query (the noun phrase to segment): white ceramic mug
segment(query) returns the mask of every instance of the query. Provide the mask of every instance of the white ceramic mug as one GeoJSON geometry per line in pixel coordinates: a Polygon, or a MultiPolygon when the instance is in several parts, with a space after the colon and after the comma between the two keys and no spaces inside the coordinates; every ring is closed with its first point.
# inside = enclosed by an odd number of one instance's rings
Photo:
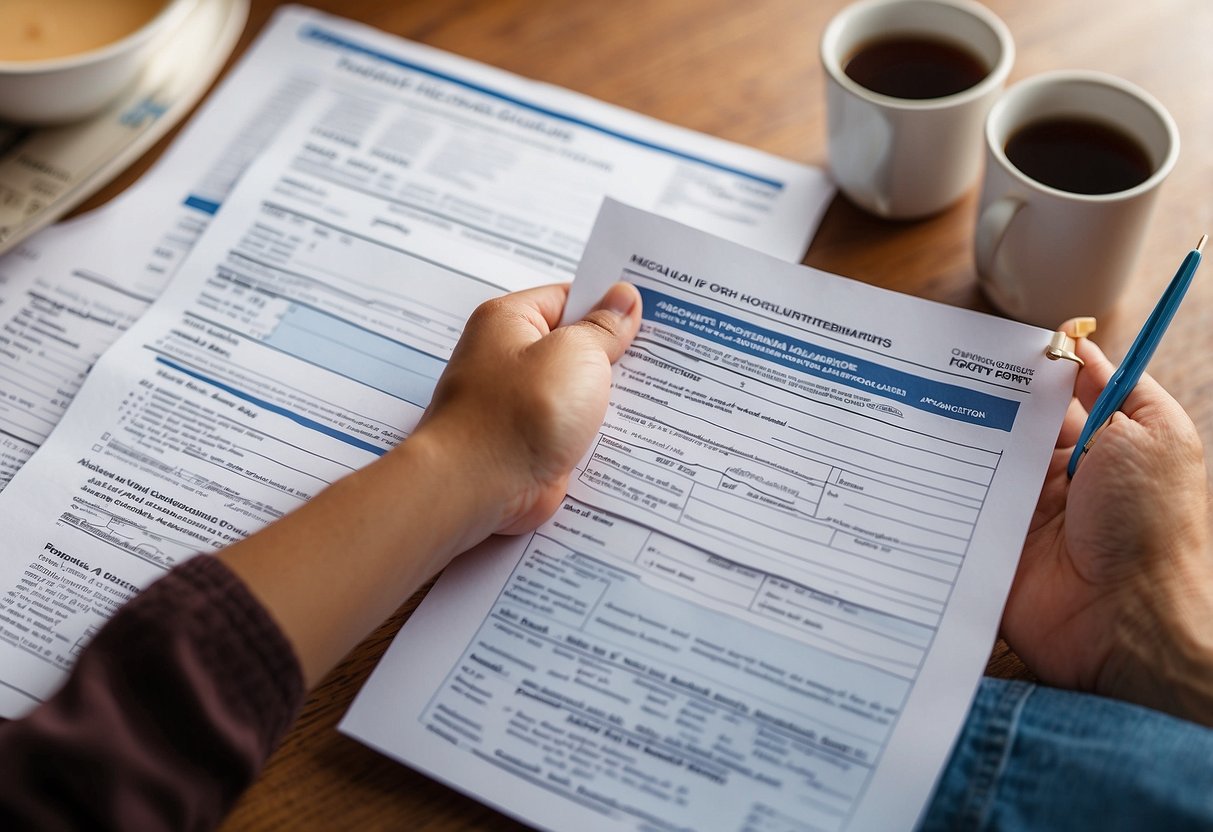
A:
{"type": "Polygon", "coordinates": [[[1166,109],[1147,93],[1126,81],[1101,73],[1085,71],[1057,71],[1029,78],[1008,90],[991,109],[985,129],[987,162],[975,235],[975,259],[981,287],[995,306],[1011,317],[1039,326],[1054,327],[1069,317],[1105,314],[1113,308],[1132,272],[1146,229],[1150,211],[1160,186],[1175,164],[1179,149],[1178,129],[1166,109]],[[1153,172],[1140,184],[1123,191],[1092,195],[1060,190],[1028,177],[1007,158],[1006,145],[1015,132],[1032,123],[1063,116],[1101,123],[1125,134],[1144,150],[1153,172]]]}
{"type": "Polygon", "coordinates": [[[143,26],[117,41],[82,53],[35,61],[0,61],[0,120],[26,124],[53,124],[69,122],[91,115],[110,103],[134,79],[166,37],[184,21],[195,4],[207,0],[164,0],[164,7],[143,26]]]}
{"type": "Polygon", "coordinates": [[[1007,27],[989,9],[968,0],[862,0],[842,10],[825,28],[820,50],[826,78],[829,157],[832,174],[841,190],[860,207],[887,219],[910,219],[937,213],[959,199],[977,180],[982,157],[981,133],[986,114],[1002,88],[1014,59],[1014,45],[1007,27]],[[953,43],[974,54],[990,71],[977,85],[952,95],[929,99],[904,99],[876,93],[846,75],[845,64],[865,43],[900,35],[918,35],[953,43]]]}

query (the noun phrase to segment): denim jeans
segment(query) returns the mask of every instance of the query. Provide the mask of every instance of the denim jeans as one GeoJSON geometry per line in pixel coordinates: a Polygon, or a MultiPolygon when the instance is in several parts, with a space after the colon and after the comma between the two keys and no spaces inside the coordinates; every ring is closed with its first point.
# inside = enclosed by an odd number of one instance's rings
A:
{"type": "Polygon", "coordinates": [[[921,830],[1046,830],[1050,829],[1147,830],[1213,829],[1213,731],[1149,709],[1097,696],[1054,689],[1021,682],[985,678],[981,684],[967,721],[922,822],[921,830]]]}

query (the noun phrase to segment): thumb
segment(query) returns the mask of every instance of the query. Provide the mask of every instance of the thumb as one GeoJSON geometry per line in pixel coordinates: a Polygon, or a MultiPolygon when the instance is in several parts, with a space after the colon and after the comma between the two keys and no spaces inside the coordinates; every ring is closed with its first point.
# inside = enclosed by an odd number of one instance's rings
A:
{"type": "Polygon", "coordinates": [[[588,339],[602,349],[612,363],[616,361],[630,345],[640,326],[642,305],[639,291],[630,283],[618,282],[609,289],[594,307],[581,320],[570,325],[569,329],[576,332],[578,337],[588,339]]]}

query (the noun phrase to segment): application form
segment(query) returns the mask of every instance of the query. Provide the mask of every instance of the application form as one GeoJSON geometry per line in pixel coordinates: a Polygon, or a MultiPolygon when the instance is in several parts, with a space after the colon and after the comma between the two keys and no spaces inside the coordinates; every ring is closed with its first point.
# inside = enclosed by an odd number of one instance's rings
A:
{"type": "MultiPolygon", "coordinates": [[[[472,308],[505,291],[571,278],[603,195],[612,194],[790,259],[799,259],[832,191],[822,172],[668,125],[313,12],[292,9],[280,17],[249,65],[264,73],[254,101],[225,115],[251,129],[200,135],[230,149],[194,164],[174,153],[175,182],[123,222],[146,222],[145,259],[113,260],[129,281],[95,279],[68,256],[42,252],[77,282],[21,285],[10,338],[16,352],[40,362],[5,366],[23,386],[2,412],[43,417],[20,422],[29,445],[41,442],[65,399],[76,399],[55,432],[0,495],[6,543],[0,562],[0,716],[16,716],[47,696],[103,619],[131,594],[180,560],[245,536],[397,444],[415,424],[472,308]],[[65,333],[78,318],[99,330],[90,347],[65,333]],[[53,395],[35,384],[55,366],[67,373],[53,395]],[[122,329],[126,334],[97,361],[95,354],[122,329]],[[80,286],[114,286],[109,295],[80,286]],[[140,318],[139,305],[160,297],[140,318]]],[[[90,236],[126,246],[109,216],[82,220],[90,236]]]]}
{"type": "Polygon", "coordinates": [[[0,259],[0,491],[45,440],[104,350],[132,325],[161,291],[249,164],[277,134],[294,110],[326,79],[313,71],[316,55],[295,37],[295,28],[312,14],[294,10],[277,16],[197,114],[161,160],[136,184],[102,208],[40,232],[0,259]]]}
{"type": "Polygon", "coordinates": [[[983,669],[1075,376],[1075,365],[1044,358],[1049,332],[893,293],[786,263],[608,200],[581,263],[565,318],[576,319],[613,280],[631,280],[644,296],[644,322],[635,342],[615,367],[611,402],[602,429],[571,479],[569,496],[554,516],[531,536],[495,539],[453,564],[400,633],[340,726],[345,733],[532,824],[551,829],[838,830],[910,828],[925,805],[983,669]]]}
{"type": "Polygon", "coordinates": [[[571,274],[601,195],[607,192],[793,260],[800,259],[833,191],[822,172],[654,121],[560,89],[527,80],[313,11],[292,7],[280,12],[159,164],[140,183],[105,208],[37,235],[0,261],[0,490],[44,441],[102,353],[159,295],[251,162],[278,136],[298,109],[313,97],[325,95],[331,104],[294,129],[316,135],[315,154],[325,154],[329,145],[360,150],[355,161],[314,158],[306,175],[337,180],[350,195],[365,190],[367,200],[390,200],[398,237],[421,226],[484,251],[516,236],[533,247],[520,254],[551,274],[571,274]],[[352,144],[377,112],[376,133],[365,148],[352,144]]]}

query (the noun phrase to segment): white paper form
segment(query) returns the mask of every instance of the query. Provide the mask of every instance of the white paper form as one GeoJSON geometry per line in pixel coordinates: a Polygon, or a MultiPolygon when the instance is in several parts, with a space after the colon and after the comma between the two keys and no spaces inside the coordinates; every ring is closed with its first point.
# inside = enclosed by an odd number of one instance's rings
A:
{"type": "Polygon", "coordinates": [[[398,233],[425,223],[484,250],[519,236],[533,245],[523,256],[570,276],[602,194],[607,192],[790,259],[800,259],[833,191],[822,172],[641,117],[557,88],[533,82],[310,10],[289,8],[280,13],[163,160],[144,180],[105,209],[43,233],[0,261],[0,490],[45,439],[99,356],[161,291],[247,167],[310,95],[340,91],[347,100],[316,114],[315,130],[329,142],[347,143],[387,98],[394,101],[391,117],[352,167],[340,168],[318,158],[305,173],[354,193],[366,189],[370,200],[390,201],[398,233]]]}
{"type": "Polygon", "coordinates": [[[310,15],[295,10],[279,13],[152,170],[136,184],[102,208],[41,232],[0,259],[0,491],[48,436],[103,351],[127,329],[158,296],[245,169],[273,138],[298,106],[326,79],[313,71],[320,47],[298,42],[296,30],[310,15]]]}
{"type": "Polygon", "coordinates": [[[611,404],[602,431],[572,480],[569,499],[534,536],[493,542],[451,566],[397,638],[343,722],[342,731],[529,822],[551,829],[825,830],[910,828],[925,804],[985,664],[1033,507],[1072,388],[1075,367],[1045,359],[1046,331],[889,292],[770,258],[609,201],[585,253],[565,316],[577,317],[613,279],[632,280],[645,299],[644,323],[633,346],[615,367],[611,404]]]}
{"type": "Polygon", "coordinates": [[[571,276],[603,194],[615,193],[796,258],[831,192],[818,171],[690,133],[329,18],[300,12],[283,18],[293,38],[320,46],[302,77],[312,91],[276,143],[244,177],[162,299],[99,362],[65,421],[0,497],[8,544],[0,570],[0,714],[18,713],[46,694],[103,617],[132,592],[193,552],[217,548],[277,518],[338,477],[368,462],[399,441],[416,421],[471,309],[490,296],[571,276]]]}

